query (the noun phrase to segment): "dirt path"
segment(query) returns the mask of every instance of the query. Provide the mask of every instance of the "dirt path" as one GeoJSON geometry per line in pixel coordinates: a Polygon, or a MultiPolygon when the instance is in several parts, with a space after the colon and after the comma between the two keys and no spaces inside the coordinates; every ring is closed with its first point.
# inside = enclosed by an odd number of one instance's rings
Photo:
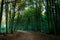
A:
{"type": "Polygon", "coordinates": [[[31,32],[23,31],[19,31],[17,32],[16,32],[12,34],[7,34],[6,36],[0,35],[0,40],[60,40],[60,36],[48,35],[38,32],[31,32]]]}

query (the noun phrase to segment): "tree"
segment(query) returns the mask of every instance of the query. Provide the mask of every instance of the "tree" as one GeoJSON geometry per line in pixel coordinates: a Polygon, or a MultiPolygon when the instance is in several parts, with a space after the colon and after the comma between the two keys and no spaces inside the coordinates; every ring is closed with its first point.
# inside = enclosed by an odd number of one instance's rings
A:
{"type": "Polygon", "coordinates": [[[58,14],[59,16],[59,11],[57,11],[59,8],[58,4],[57,3],[59,2],[56,0],[46,0],[47,4],[47,14],[48,22],[48,26],[50,30],[49,29],[50,33],[55,34],[57,34],[58,27],[59,25],[58,26],[59,22],[58,24],[59,17],[58,14]],[[56,5],[56,4],[57,4],[57,5],[56,5]]]}
{"type": "Polygon", "coordinates": [[[5,7],[6,19],[6,33],[8,33],[8,0],[6,0],[5,3],[6,4],[5,6],[6,8],[5,7]]]}
{"type": "Polygon", "coordinates": [[[1,24],[2,16],[3,8],[3,4],[4,0],[2,0],[1,4],[0,15],[0,34],[1,32],[1,24]]]}
{"type": "Polygon", "coordinates": [[[15,29],[14,25],[14,21],[15,13],[16,1],[16,0],[15,1],[15,3],[14,1],[12,7],[13,5],[13,12],[11,16],[12,16],[11,19],[11,32],[12,34],[15,30],[14,27],[15,29]]]}

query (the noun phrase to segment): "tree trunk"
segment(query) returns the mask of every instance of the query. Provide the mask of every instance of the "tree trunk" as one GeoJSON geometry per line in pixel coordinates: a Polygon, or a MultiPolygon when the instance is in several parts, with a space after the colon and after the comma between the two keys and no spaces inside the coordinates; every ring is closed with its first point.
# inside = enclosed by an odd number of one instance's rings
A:
{"type": "Polygon", "coordinates": [[[3,4],[4,0],[2,0],[1,5],[0,16],[0,34],[1,32],[1,24],[2,16],[3,8],[3,4]]]}
{"type": "Polygon", "coordinates": [[[16,0],[15,1],[13,4],[14,9],[13,7],[13,9],[14,13],[13,11],[11,22],[12,20],[11,25],[12,23],[11,28],[11,33],[13,33],[15,29],[14,30],[15,26],[14,28],[14,22],[15,12],[16,0]]]}
{"type": "Polygon", "coordinates": [[[4,1],[6,2],[5,8],[6,6],[5,10],[6,14],[6,33],[8,33],[8,0],[4,1]]]}

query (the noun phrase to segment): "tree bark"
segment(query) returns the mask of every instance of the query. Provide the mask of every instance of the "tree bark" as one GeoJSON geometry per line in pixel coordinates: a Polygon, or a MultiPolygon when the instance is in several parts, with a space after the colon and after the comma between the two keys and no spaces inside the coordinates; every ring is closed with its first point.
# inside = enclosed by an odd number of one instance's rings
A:
{"type": "Polygon", "coordinates": [[[4,0],[2,0],[1,5],[0,16],[0,34],[1,32],[1,24],[2,16],[3,8],[3,4],[4,0]]]}

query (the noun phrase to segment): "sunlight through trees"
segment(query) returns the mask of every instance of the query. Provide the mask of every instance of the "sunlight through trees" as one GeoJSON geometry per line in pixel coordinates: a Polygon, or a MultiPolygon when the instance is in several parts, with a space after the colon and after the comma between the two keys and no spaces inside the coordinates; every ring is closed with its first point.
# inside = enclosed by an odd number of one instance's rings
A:
{"type": "Polygon", "coordinates": [[[60,32],[60,26],[59,28],[60,24],[60,17],[59,19],[60,15],[59,12],[60,14],[60,0],[0,0],[0,28],[0,32],[4,30],[1,30],[2,28],[3,27],[5,31],[7,33],[11,32],[12,33],[17,30],[21,30],[32,31],[37,31],[41,32],[50,33],[56,34],[60,32]],[[4,27],[5,27],[6,28],[4,28],[4,27]]]}

